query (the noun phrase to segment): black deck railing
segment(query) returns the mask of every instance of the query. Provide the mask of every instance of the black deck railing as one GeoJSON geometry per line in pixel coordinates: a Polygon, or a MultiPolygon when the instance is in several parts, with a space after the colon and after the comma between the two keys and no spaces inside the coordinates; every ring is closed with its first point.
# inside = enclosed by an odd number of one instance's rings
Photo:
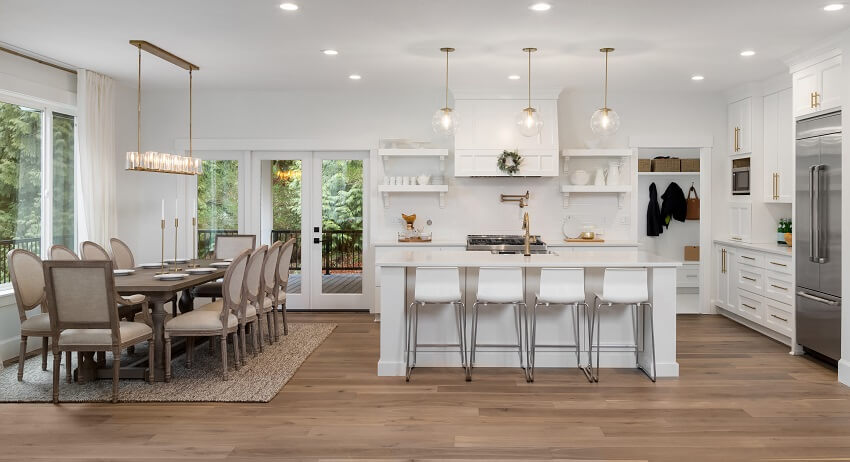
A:
{"type": "Polygon", "coordinates": [[[24,249],[39,255],[41,250],[41,239],[37,237],[35,238],[24,238],[0,240],[0,284],[8,283],[11,281],[9,272],[7,254],[13,249],[19,248],[24,249]]]}
{"type": "MultiPolygon", "coordinates": [[[[323,254],[322,261],[322,271],[326,274],[345,272],[357,272],[362,271],[363,244],[362,231],[358,230],[336,230],[323,232],[321,242],[323,254]]],[[[291,271],[301,271],[301,254],[302,238],[300,230],[271,230],[271,241],[274,242],[279,240],[284,242],[292,238],[296,238],[290,267],[291,271]]],[[[237,230],[224,230],[198,229],[198,253],[200,258],[205,258],[212,255],[214,250],[215,235],[238,234],[237,230]]]]}

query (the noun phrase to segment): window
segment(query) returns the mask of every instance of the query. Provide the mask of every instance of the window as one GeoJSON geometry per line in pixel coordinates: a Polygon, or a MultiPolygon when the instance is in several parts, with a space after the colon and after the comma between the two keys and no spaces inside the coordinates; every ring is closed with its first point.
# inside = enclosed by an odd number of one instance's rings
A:
{"type": "Polygon", "coordinates": [[[54,112],[48,108],[0,101],[0,256],[0,287],[8,286],[10,280],[6,254],[15,247],[25,249],[44,257],[50,245],[57,243],[75,248],[74,164],[75,160],[75,118],[71,115],[54,112]]]}
{"type": "Polygon", "coordinates": [[[221,234],[238,234],[238,160],[202,160],[203,173],[198,176],[197,184],[198,216],[198,258],[207,258],[214,253],[215,236],[221,234]]]}

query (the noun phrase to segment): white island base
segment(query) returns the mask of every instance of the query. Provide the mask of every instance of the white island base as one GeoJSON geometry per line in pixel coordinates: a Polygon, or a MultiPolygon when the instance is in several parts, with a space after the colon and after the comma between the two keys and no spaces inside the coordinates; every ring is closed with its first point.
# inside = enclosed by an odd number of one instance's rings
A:
{"type": "MultiPolygon", "coordinates": [[[[533,306],[539,283],[540,269],[546,267],[585,267],[587,302],[592,306],[595,292],[601,292],[603,271],[607,267],[645,267],[648,271],[649,293],[654,315],[657,377],[677,377],[679,369],[676,359],[676,269],[681,263],[635,250],[627,250],[614,252],[582,251],[559,254],[519,255],[495,255],[488,252],[415,250],[396,252],[381,256],[376,263],[380,271],[381,312],[379,376],[405,376],[404,347],[405,343],[404,310],[413,300],[416,267],[431,266],[451,266],[460,267],[462,290],[467,311],[467,333],[472,329],[471,309],[476,295],[478,268],[493,266],[509,266],[522,267],[525,278],[525,300],[530,310],[533,306]]],[[[536,367],[576,368],[575,345],[571,312],[561,307],[539,308],[538,313],[536,367]],[[563,348],[548,348],[544,345],[567,345],[563,348]]],[[[633,351],[635,343],[631,309],[620,306],[601,314],[601,368],[635,368],[635,355],[633,351]]],[[[420,308],[418,338],[419,344],[450,344],[458,342],[453,311],[449,306],[427,306],[420,308]]],[[[492,305],[479,311],[478,345],[516,343],[516,334],[513,307],[492,305]]],[[[421,347],[417,353],[416,367],[461,367],[459,353],[452,347],[421,347]]],[[[478,346],[475,367],[519,367],[519,358],[516,350],[478,346]]],[[[646,350],[639,353],[639,361],[649,371],[651,367],[650,323],[646,322],[642,335],[647,336],[646,350]]],[[[586,313],[580,313],[582,363],[587,363],[586,313]]],[[[605,380],[605,370],[600,373],[600,380],[605,380]]]]}

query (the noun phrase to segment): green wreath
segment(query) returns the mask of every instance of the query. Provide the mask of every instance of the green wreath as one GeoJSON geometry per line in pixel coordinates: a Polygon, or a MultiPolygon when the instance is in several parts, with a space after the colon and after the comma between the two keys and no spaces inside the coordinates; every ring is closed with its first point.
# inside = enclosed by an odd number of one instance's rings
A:
{"type": "Polygon", "coordinates": [[[498,157],[497,164],[499,170],[511,176],[519,172],[522,161],[522,157],[515,151],[510,151],[504,150],[502,154],[498,157]]]}

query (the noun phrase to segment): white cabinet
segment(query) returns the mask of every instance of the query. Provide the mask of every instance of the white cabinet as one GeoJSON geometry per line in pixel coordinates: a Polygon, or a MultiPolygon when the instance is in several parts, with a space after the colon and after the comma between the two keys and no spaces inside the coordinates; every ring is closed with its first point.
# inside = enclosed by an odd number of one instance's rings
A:
{"type": "Polygon", "coordinates": [[[750,242],[752,235],[752,204],[742,202],[738,203],[734,202],[729,204],[728,208],[729,238],[735,240],[745,242],[750,242]]]}
{"type": "Polygon", "coordinates": [[[470,100],[458,99],[454,105],[461,122],[455,135],[455,176],[465,177],[484,176],[507,176],[496,167],[497,160],[504,150],[517,150],[523,159],[518,176],[559,176],[559,169],[557,100],[532,100],[532,105],[538,110],[543,123],[540,135],[533,137],[525,137],[520,134],[515,122],[517,114],[528,105],[527,101],[514,99],[496,100],[470,100]]]}
{"type": "Polygon", "coordinates": [[[841,104],[841,55],[833,56],[802,69],[796,70],[793,74],[793,116],[798,117],[827,110],[839,108],[841,104]]]}
{"type": "Polygon", "coordinates": [[[715,246],[715,255],[716,281],[713,305],[729,310],[735,310],[735,285],[732,275],[736,265],[735,260],[735,248],[726,246],[715,246]]]}
{"type": "Polygon", "coordinates": [[[728,139],[729,153],[733,155],[746,154],[752,152],[752,98],[745,98],[728,105],[728,139]]]}
{"type": "Polygon", "coordinates": [[[792,182],[794,170],[794,142],[792,107],[792,90],[788,88],[765,96],[763,100],[764,107],[763,124],[763,168],[764,201],[774,203],[791,203],[793,198],[792,182]]]}

